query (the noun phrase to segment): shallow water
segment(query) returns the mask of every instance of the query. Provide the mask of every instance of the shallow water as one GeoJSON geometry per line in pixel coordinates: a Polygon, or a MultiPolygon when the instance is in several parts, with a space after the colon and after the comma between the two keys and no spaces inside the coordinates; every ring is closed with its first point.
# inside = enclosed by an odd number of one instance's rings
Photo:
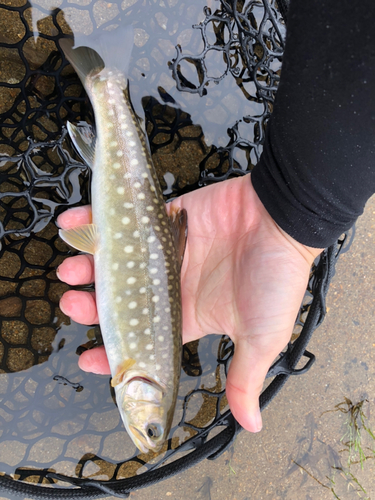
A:
{"type": "MultiPolygon", "coordinates": [[[[81,176],[57,182],[53,201],[44,200],[45,217],[39,223],[37,237],[23,240],[26,268],[19,272],[17,239],[11,239],[11,252],[4,246],[0,264],[2,272],[0,310],[3,317],[2,335],[9,343],[0,383],[2,397],[0,461],[2,472],[13,473],[16,467],[51,467],[64,474],[106,479],[113,476],[119,463],[132,456],[134,449],[124,431],[110,393],[108,377],[88,375],[78,370],[76,348],[94,337],[89,328],[70,323],[58,308],[58,299],[66,288],[56,280],[54,269],[67,254],[67,248],[56,239],[56,227],[48,221],[56,206],[84,202],[88,195],[78,187],[87,185],[87,175],[83,168],[81,176]],[[17,318],[22,313],[34,330],[29,345],[24,328],[17,318]],[[54,241],[54,255],[48,254],[47,241],[54,241]],[[22,312],[17,294],[21,294],[26,307],[22,312]]],[[[334,478],[339,498],[350,499],[356,494],[345,476],[347,457],[339,440],[345,433],[345,414],[339,412],[325,413],[348,397],[355,403],[366,398],[371,402],[364,406],[367,415],[373,404],[371,374],[374,274],[372,266],[375,203],[373,199],[359,224],[356,239],[350,251],[341,257],[328,299],[329,312],[323,325],[315,334],[309,348],[319,359],[307,375],[292,378],[264,414],[264,430],[258,435],[240,434],[231,449],[215,462],[206,461],[181,475],[147,489],[132,493],[130,498],[190,498],[267,499],[334,498],[333,492],[321,485],[333,485],[325,476],[334,478]],[[340,459],[343,471],[331,472],[340,459]]],[[[207,21],[203,2],[125,2],[121,4],[136,29],[130,84],[133,105],[141,118],[150,102],[154,105],[148,127],[155,164],[161,178],[170,171],[178,181],[180,191],[198,183],[200,176],[221,175],[228,169],[228,153],[234,156],[234,168],[241,172],[255,164],[261,150],[261,137],[270,106],[267,100],[256,101],[254,83],[229,71],[222,80],[226,67],[223,51],[216,51],[222,36],[225,46],[231,26],[207,21]],[[207,73],[199,75],[189,59],[181,60],[181,71],[201,92],[192,93],[178,91],[168,64],[176,55],[175,46],[180,43],[183,55],[197,56],[206,48],[207,73]],[[203,43],[201,30],[191,26],[206,19],[207,46],[203,43]],[[228,146],[224,153],[210,148],[228,146]],[[201,84],[208,75],[207,86],[201,84]]],[[[71,29],[89,35],[96,26],[110,25],[119,13],[121,3],[60,1],[58,5],[65,13],[57,15],[64,34],[71,29]]],[[[90,119],[90,109],[72,72],[67,67],[62,73],[70,83],[68,96],[73,96],[65,108],[42,113],[36,127],[29,129],[35,139],[46,140],[43,129],[59,136],[58,124],[66,119],[90,119]]],[[[208,337],[199,344],[199,357],[205,372],[203,379],[197,379],[197,362],[189,376],[184,372],[175,424],[181,419],[182,397],[199,384],[217,393],[223,389],[224,371],[215,372],[220,337],[208,337]]],[[[39,0],[25,19],[47,37],[28,41],[23,50],[31,68],[38,68],[54,48],[54,28],[48,9],[57,3],[39,0]]],[[[186,421],[197,426],[207,425],[213,417],[216,400],[197,393],[189,402],[186,421]]],[[[0,41],[16,43],[24,34],[17,13],[2,9],[0,19],[0,41]]],[[[1,61],[0,81],[14,86],[23,78],[22,65],[16,53],[8,51],[1,61]]],[[[40,179],[42,175],[37,166],[49,175],[75,156],[66,140],[63,153],[49,152],[50,165],[42,162],[35,151],[32,164],[40,179]]],[[[43,76],[31,84],[31,104],[38,108],[38,100],[53,92],[52,78],[43,76]]],[[[354,464],[350,470],[371,496],[374,492],[372,460],[367,460],[362,471],[354,464]]],[[[16,97],[16,88],[0,85],[3,113],[16,97]]],[[[142,461],[133,461],[128,469],[120,468],[119,477],[143,471],[142,461]]],[[[255,2],[252,23],[258,26],[262,16],[262,2],[255,2]]],[[[8,229],[27,227],[27,219],[9,221],[8,229]]],[[[178,428],[175,435],[179,441],[187,438],[190,429],[178,428]]],[[[280,67],[280,61],[276,55],[272,64],[276,78],[280,67]]],[[[2,137],[10,137],[9,127],[3,123],[2,137]]],[[[0,146],[0,154],[11,153],[3,142],[0,146]]],[[[177,194],[169,176],[169,194],[177,194]]],[[[22,133],[18,140],[19,150],[24,151],[22,133]]],[[[5,186],[2,190],[20,190],[19,186],[5,186]]],[[[23,5],[22,1],[10,0],[10,6],[23,5]]],[[[13,171],[6,163],[2,173],[13,171]]],[[[41,185],[38,198],[45,199],[41,185]]],[[[244,61],[236,63],[241,73],[244,61]]],[[[265,81],[271,90],[273,81],[265,81]]],[[[212,11],[219,4],[213,0],[212,11]]]]}

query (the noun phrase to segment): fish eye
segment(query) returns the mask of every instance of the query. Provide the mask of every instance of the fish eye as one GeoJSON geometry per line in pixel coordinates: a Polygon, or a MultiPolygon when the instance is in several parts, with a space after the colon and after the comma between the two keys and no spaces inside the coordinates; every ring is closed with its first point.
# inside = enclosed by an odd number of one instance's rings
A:
{"type": "Polygon", "coordinates": [[[148,425],[146,431],[148,436],[152,439],[158,439],[162,434],[162,429],[160,425],[156,423],[152,423],[148,425]]]}

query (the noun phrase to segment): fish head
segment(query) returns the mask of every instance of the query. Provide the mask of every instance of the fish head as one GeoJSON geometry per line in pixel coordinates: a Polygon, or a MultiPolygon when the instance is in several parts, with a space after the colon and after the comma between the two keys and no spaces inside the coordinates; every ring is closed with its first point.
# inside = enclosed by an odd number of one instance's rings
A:
{"type": "Polygon", "coordinates": [[[168,436],[170,430],[172,417],[173,412],[170,411],[172,404],[167,392],[162,384],[144,375],[136,375],[126,382],[116,387],[116,397],[121,416],[127,431],[136,446],[144,453],[151,451],[156,452],[160,450],[168,436]]]}

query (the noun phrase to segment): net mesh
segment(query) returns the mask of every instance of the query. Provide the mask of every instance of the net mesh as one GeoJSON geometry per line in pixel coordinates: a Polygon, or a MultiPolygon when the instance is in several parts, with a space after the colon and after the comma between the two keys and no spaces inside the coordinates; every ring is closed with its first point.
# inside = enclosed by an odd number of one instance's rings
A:
{"type": "MultiPolygon", "coordinates": [[[[0,234],[2,245],[0,252],[0,426],[0,486],[12,495],[52,498],[94,497],[109,494],[126,497],[130,491],[154,483],[206,458],[214,458],[225,450],[240,429],[230,413],[225,396],[225,380],[234,346],[227,337],[210,336],[184,347],[182,374],[176,412],[169,440],[159,454],[139,454],[124,431],[110,389],[108,377],[89,375],[78,370],[76,354],[101,342],[99,329],[72,324],[58,307],[60,297],[69,287],[56,279],[56,268],[71,251],[58,237],[54,218],[68,207],[89,202],[90,174],[74,151],[65,131],[66,120],[93,122],[91,106],[78,79],[60,51],[57,40],[77,29],[86,35],[115,26],[119,18],[127,15],[135,30],[134,62],[130,76],[131,99],[138,115],[144,117],[153,158],[167,200],[188,191],[250,171],[260,157],[266,124],[270,115],[281,68],[285,24],[275,0],[211,1],[209,8],[199,4],[129,0],[107,3],[101,0],[59,0],[59,9],[51,10],[48,0],[39,0],[31,4],[22,0],[2,0],[0,6],[0,234]]],[[[324,299],[341,242],[325,252],[312,270],[309,286],[290,345],[273,370],[261,398],[262,409],[277,394],[303,355],[310,336],[324,315],[324,299]]],[[[287,3],[282,2],[280,6],[285,18],[287,3]]]]}

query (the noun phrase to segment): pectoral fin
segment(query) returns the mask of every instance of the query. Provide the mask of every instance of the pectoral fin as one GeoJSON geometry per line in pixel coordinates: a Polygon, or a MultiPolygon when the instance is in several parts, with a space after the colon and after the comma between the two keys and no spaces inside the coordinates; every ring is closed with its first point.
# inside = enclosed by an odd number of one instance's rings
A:
{"type": "Polygon", "coordinates": [[[111,382],[111,386],[114,387],[121,383],[124,375],[136,362],[134,359],[130,358],[120,364],[118,368],[117,373],[112,379],[111,382]]]}
{"type": "Polygon", "coordinates": [[[172,212],[171,213],[170,217],[172,225],[172,232],[174,236],[175,245],[180,266],[182,266],[183,259],[186,246],[188,229],[187,212],[185,209],[179,209],[172,212]]]}
{"type": "Polygon", "coordinates": [[[98,235],[97,226],[94,224],[86,224],[76,228],[72,228],[67,230],[59,230],[59,236],[68,244],[77,250],[85,252],[90,254],[94,254],[95,252],[98,240],[98,235]]]}

